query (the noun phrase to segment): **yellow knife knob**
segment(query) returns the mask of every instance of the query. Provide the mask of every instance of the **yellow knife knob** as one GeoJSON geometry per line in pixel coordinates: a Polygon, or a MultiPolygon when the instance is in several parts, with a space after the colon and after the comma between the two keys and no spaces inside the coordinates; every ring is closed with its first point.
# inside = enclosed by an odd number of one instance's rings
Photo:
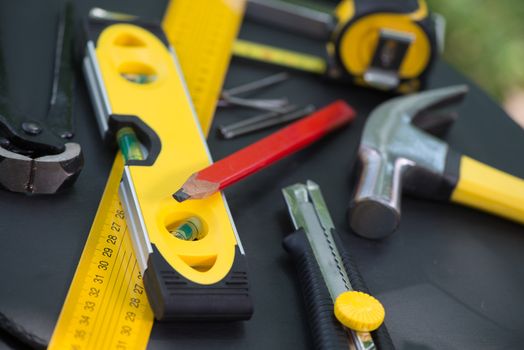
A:
{"type": "Polygon", "coordinates": [[[374,297],[365,293],[357,291],[349,291],[341,294],[335,299],[334,309],[335,317],[345,326],[355,331],[364,332],[372,331],[376,329],[383,323],[385,316],[385,310],[381,303],[374,297]]]}

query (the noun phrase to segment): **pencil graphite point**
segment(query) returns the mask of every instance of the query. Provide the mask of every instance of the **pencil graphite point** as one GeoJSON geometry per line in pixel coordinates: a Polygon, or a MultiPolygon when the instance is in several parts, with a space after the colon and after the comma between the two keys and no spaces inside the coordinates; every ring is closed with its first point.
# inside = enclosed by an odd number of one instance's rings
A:
{"type": "Polygon", "coordinates": [[[181,202],[185,201],[186,200],[190,197],[187,193],[182,190],[184,189],[179,189],[178,191],[173,194],[173,197],[176,201],[181,202]]]}

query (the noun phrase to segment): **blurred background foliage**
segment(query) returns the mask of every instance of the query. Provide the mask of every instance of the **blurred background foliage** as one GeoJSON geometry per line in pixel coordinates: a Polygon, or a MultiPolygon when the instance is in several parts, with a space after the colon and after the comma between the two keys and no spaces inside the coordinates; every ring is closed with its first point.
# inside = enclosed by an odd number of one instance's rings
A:
{"type": "Polygon", "coordinates": [[[500,103],[502,104],[508,114],[524,128],[524,0],[427,0],[431,10],[442,14],[447,20],[446,41],[444,59],[479,85],[500,103]]]}
{"type": "Polygon", "coordinates": [[[516,90],[524,89],[524,1],[520,0],[427,0],[430,9],[443,15],[447,21],[446,45],[444,59],[484,88],[488,93],[501,102],[516,90]]]}

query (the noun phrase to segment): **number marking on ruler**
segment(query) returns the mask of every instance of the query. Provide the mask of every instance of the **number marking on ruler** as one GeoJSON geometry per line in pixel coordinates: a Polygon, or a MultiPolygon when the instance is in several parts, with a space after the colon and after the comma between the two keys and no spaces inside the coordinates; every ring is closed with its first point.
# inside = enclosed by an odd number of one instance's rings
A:
{"type": "Polygon", "coordinates": [[[68,344],[71,350],[100,349],[114,349],[125,350],[145,348],[153,321],[153,315],[146,296],[137,262],[134,254],[123,211],[118,198],[118,187],[123,167],[122,157],[118,156],[112,169],[100,206],[84,249],[80,263],[72,283],[75,287],[69,293],[50,344],[49,349],[64,349],[63,344],[68,344]]]}

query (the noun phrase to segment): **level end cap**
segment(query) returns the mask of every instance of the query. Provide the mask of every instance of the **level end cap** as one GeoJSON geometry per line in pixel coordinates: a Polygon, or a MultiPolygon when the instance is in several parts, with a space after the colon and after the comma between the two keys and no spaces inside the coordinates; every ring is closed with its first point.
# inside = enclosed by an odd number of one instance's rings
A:
{"type": "Polygon", "coordinates": [[[370,295],[359,291],[348,291],[339,295],[335,301],[334,309],[335,317],[345,326],[353,330],[361,332],[367,332],[375,330],[383,323],[385,316],[385,310],[381,303],[377,299],[370,295]]]}

